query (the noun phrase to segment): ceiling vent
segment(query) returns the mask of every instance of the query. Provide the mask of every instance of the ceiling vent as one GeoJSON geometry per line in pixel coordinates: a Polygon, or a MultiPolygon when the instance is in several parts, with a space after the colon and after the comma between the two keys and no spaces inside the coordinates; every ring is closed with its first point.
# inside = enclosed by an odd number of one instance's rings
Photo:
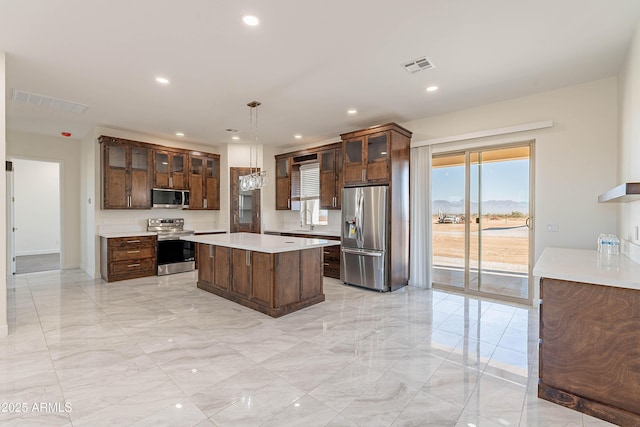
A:
{"type": "Polygon", "coordinates": [[[403,64],[406,70],[410,73],[415,73],[424,70],[435,68],[435,66],[430,60],[425,57],[421,57],[410,62],[403,64]]]}
{"type": "Polygon", "coordinates": [[[19,90],[13,89],[12,94],[12,100],[18,102],[64,111],[73,113],[82,114],[88,109],[88,105],[67,101],[55,98],[19,90]]]}

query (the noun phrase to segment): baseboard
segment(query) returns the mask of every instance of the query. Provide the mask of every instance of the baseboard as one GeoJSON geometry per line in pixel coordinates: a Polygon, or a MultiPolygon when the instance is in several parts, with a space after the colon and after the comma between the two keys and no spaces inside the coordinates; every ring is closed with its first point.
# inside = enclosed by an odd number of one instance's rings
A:
{"type": "Polygon", "coordinates": [[[60,254],[60,250],[56,250],[50,249],[48,250],[40,250],[26,251],[16,252],[16,256],[21,256],[38,255],[59,254],[60,254]]]}

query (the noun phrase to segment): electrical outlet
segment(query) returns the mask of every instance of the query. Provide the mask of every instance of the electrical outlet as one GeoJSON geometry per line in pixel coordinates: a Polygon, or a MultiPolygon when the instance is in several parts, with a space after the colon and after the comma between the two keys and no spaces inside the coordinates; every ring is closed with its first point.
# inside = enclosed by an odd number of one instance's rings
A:
{"type": "Polygon", "coordinates": [[[546,231],[549,232],[558,232],[558,224],[556,223],[548,223],[546,226],[546,231]]]}

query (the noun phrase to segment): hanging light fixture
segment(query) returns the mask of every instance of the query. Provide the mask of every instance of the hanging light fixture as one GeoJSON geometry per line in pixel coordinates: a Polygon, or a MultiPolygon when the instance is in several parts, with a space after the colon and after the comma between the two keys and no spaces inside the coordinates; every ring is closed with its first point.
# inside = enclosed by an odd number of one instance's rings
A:
{"type": "Polygon", "coordinates": [[[255,170],[253,167],[253,145],[250,149],[250,162],[249,175],[241,176],[240,179],[240,189],[243,191],[250,191],[263,188],[268,184],[268,176],[266,171],[258,172],[258,106],[262,104],[257,101],[252,101],[246,105],[250,108],[250,125],[254,131],[256,159],[255,166],[255,170]]]}

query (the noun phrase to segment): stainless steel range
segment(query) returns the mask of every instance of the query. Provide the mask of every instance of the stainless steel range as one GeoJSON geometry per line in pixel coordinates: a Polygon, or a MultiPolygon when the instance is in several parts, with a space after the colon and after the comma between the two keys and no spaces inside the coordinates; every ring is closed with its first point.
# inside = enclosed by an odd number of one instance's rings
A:
{"type": "Polygon", "coordinates": [[[195,269],[195,243],[181,240],[180,237],[194,234],[193,230],[184,230],[184,218],[152,218],[148,220],[147,231],[157,232],[157,275],[164,275],[182,272],[191,271],[195,269]]]}

